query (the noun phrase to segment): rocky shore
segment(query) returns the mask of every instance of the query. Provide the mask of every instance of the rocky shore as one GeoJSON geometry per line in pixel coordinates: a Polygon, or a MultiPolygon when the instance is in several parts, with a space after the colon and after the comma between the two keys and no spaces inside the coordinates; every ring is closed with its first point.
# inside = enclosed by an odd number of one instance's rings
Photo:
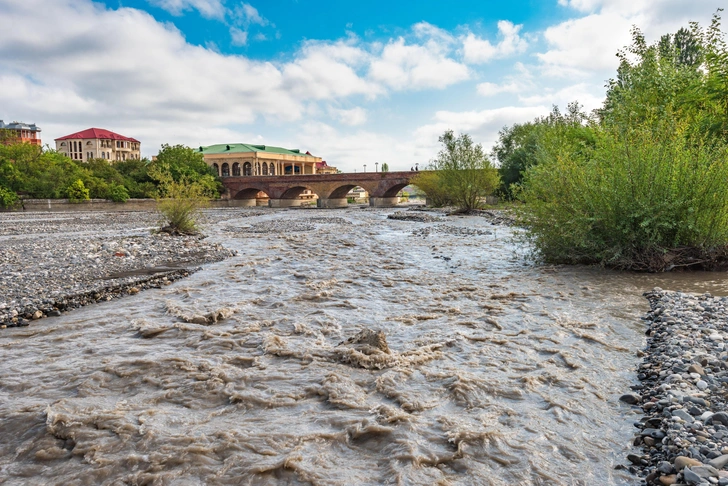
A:
{"type": "MultiPolygon", "coordinates": [[[[64,311],[92,303],[137,293],[142,290],[166,285],[197,270],[200,264],[223,260],[233,254],[218,244],[207,243],[203,237],[182,237],[153,233],[153,229],[159,227],[156,213],[150,212],[95,212],[91,214],[65,213],[5,213],[0,216],[0,328],[29,325],[31,321],[57,315],[64,311]]],[[[208,219],[217,217],[213,210],[205,214],[208,219]]]]}
{"type": "Polygon", "coordinates": [[[642,452],[628,455],[631,470],[643,479],[643,484],[728,485],[728,414],[726,410],[728,387],[728,351],[725,344],[728,339],[728,298],[664,291],[658,288],[647,294],[651,309],[645,319],[650,323],[647,331],[648,341],[643,361],[638,370],[639,385],[634,386],[634,392],[620,397],[623,402],[643,408],[644,415],[638,423],[634,443],[642,452]]]}

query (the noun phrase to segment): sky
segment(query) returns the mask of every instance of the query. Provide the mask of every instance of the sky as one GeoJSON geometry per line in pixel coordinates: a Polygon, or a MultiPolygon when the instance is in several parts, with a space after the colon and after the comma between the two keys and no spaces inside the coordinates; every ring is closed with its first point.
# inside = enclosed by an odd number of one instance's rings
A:
{"type": "Polygon", "coordinates": [[[607,80],[616,75],[617,51],[630,43],[630,28],[637,25],[651,42],[696,20],[705,28],[725,0],[501,0],[401,1],[247,0],[0,0],[0,119],[38,124],[44,142],[55,148],[54,139],[91,127],[104,128],[140,140],[144,156],[156,155],[163,143],[197,146],[221,143],[257,143],[309,151],[346,172],[373,170],[376,164],[388,163],[390,170],[408,170],[416,163],[423,167],[438,154],[438,137],[446,130],[469,134],[489,152],[503,126],[529,121],[576,100],[588,111],[601,106],[607,80]]]}

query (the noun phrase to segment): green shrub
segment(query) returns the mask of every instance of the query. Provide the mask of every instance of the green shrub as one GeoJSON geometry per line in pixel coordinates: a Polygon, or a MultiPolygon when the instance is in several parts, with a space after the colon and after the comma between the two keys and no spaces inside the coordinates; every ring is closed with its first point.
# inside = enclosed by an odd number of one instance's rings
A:
{"type": "Polygon", "coordinates": [[[167,165],[163,164],[151,168],[149,173],[158,183],[159,193],[157,199],[157,207],[165,221],[161,230],[173,234],[197,234],[199,230],[197,222],[202,208],[207,204],[211,195],[209,187],[201,182],[190,181],[184,175],[179,181],[174,179],[167,165]]]}
{"type": "Polygon", "coordinates": [[[130,197],[128,192],[126,188],[122,185],[112,183],[109,187],[107,193],[107,198],[115,202],[126,202],[130,197]]]}
{"type": "Polygon", "coordinates": [[[411,184],[425,192],[433,205],[438,206],[452,204],[463,210],[468,210],[481,207],[486,196],[491,195],[499,184],[499,177],[496,169],[491,165],[480,144],[475,144],[469,134],[461,134],[456,137],[452,130],[447,130],[438,140],[444,145],[437,157],[431,162],[428,173],[419,173],[411,180],[411,184]]]}
{"type": "Polygon", "coordinates": [[[0,185],[0,208],[10,208],[18,204],[19,200],[16,193],[0,185]]]}
{"type": "Polygon", "coordinates": [[[89,191],[85,186],[81,179],[78,179],[70,185],[67,189],[67,193],[68,199],[72,202],[79,202],[91,199],[90,198],[89,191]]]}
{"type": "Polygon", "coordinates": [[[706,269],[720,264],[725,257],[728,240],[728,149],[725,144],[708,143],[686,136],[691,126],[666,114],[661,119],[631,127],[611,127],[598,131],[595,150],[581,153],[570,151],[552,153],[527,171],[522,197],[527,204],[523,206],[521,216],[535,247],[545,261],[560,263],[596,263],[617,268],[653,271],[668,270],[675,267],[700,265],[706,269]]]}

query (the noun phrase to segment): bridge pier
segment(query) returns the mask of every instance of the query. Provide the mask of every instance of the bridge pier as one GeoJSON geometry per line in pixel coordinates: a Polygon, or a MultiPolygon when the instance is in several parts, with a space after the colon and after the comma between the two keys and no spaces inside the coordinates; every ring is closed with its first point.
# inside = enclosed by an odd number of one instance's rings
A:
{"type": "Polygon", "coordinates": [[[279,208],[296,207],[301,206],[303,201],[296,199],[276,199],[270,198],[268,204],[270,208],[279,208]]]}
{"type": "Polygon", "coordinates": [[[317,207],[322,208],[344,208],[348,207],[347,197],[343,198],[319,198],[317,201],[317,207]]]}
{"type": "Polygon", "coordinates": [[[397,196],[393,197],[370,197],[370,207],[394,207],[398,205],[399,199],[397,196]]]}
{"type": "Polygon", "coordinates": [[[236,206],[241,207],[255,207],[257,204],[257,200],[253,198],[254,199],[243,199],[237,200],[236,205],[236,206]]]}

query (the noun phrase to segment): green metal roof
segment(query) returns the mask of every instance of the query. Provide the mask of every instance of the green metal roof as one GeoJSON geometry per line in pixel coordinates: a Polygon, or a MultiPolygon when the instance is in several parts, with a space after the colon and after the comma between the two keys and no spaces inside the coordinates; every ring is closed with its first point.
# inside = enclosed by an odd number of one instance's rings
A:
{"type": "Polygon", "coordinates": [[[251,144],[236,143],[234,144],[219,144],[207,146],[199,146],[198,151],[204,154],[246,153],[259,152],[279,154],[299,156],[306,156],[306,153],[301,153],[299,149],[287,149],[279,147],[265,145],[251,144]]]}

